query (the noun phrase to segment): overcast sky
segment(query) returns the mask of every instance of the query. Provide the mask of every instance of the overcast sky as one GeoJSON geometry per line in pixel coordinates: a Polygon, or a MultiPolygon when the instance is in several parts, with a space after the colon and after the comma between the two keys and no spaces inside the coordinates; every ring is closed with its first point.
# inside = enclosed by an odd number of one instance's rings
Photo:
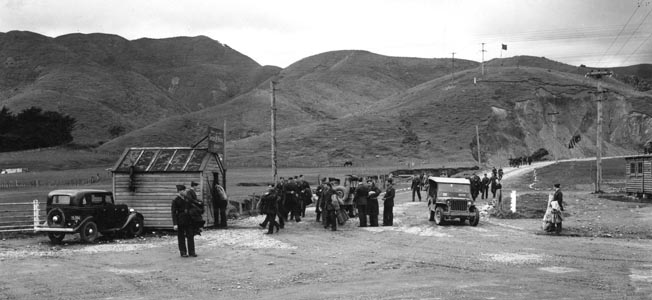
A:
{"type": "Polygon", "coordinates": [[[450,58],[455,51],[455,57],[477,61],[482,61],[482,43],[485,43],[485,60],[520,55],[540,56],[570,64],[603,67],[652,63],[652,0],[336,0],[205,0],[104,0],[0,0],[0,31],[25,30],[53,37],[71,33],[112,33],[131,40],[144,37],[155,38],[204,35],[228,45],[263,65],[287,66],[305,57],[333,50],[365,50],[384,55],[430,58],[450,58]],[[507,45],[507,51],[501,51],[501,44],[507,45]]]}

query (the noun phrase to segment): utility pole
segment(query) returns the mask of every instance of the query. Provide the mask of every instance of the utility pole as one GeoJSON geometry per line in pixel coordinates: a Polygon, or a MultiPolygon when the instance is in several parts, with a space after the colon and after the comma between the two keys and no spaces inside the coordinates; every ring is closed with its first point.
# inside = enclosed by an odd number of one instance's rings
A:
{"type": "Polygon", "coordinates": [[[455,52],[452,52],[452,69],[451,78],[453,81],[454,77],[455,69],[454,64],[455,60],[454,59],[455,52]]]}
{"type": "Polygon", "coordinates": [[[480,165],[481,163],[481,154],[480,147],[479,130],[478,125],[476,125],[476,135],[477,143],[478,157],[478,161],[480,165]]]}
{"type": "Polygon", "coordinates": [[[277,164],[276,141],[276,111],[275,86],[276,82],[270,80],[271,96],[271,157],[272,161],[273,183],[276,184],[277,182],[277,164]]]}
{"type": "Polygon", "coordinates": [[[597,126],[596,130],[597,134],[596,141],[597,145],[596,162],[596,174],[595,193],[601,193],[602,171],[602,165],[601,161],[602,151],[602,127],[603,123],[602,116],[602,107],[603,95],[607,91],[602,89],[600,79],[604,76],[612,76],[613,72],[606,70],[602,71],[598,70],[599,71],[592,71],[586,74],[585,77],[589,77],[597,79],[597,100],[596,98],[597,106],[597,126]]]}
{"type": "MultiPolygon", "coordinates": [[[[554,112],[550,113],[546,113],[551,116],[553,120],[553,125],[552,123],[553,129],[553,134],[556,141],[557,138],[557,131],[556,127],[557,123],[556,116],[557,114],[558,116],[559,112],[554,112]]],[[[555,154],[555,161],[558,162],[558,155],[555,154]]]]}
{"type": "Polygon", "coordinates": [[[227,170],[226,159],[226,147],[227,141],[226,136],[227,134],[226,129],[227,131],[226,124],[226,119],[224,120],[223,131],[223,171],[222,182],[222,186],[226,191],[226,174],[227,170]]]}
{"type": "Polygon", "coordinates": [[[482,51],[481,49],[482,55],[481,71],[481,75],[484,76],[485,72],[484,63],[484,52],[485,54],[486,50],[484,50],[484,47],[485,43],[482,43],[482,51]]]}

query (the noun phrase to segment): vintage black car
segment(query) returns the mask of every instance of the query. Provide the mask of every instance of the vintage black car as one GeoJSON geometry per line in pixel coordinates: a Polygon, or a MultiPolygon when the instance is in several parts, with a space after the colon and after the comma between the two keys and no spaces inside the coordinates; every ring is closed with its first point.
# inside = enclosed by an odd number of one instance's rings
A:
{"type": "Polygon", "coordinates": [[[46,206],[47,220],[47,226],[38,230],[48,232],[49,239],[54,243],[61,243],[66,234],[79,233],[82,241],[87,242],[93,242],[101,234],[112,237],[118,234],[123,234],[132,237],[141,235],[144,229],[144,220],[143,215],[123,204],[115,204],[112,193],[104,190],[82,189],[73,189],[69,190],[54,190],[48,194],[46,206]]]}
{"type": "Polygon", "coordinates": [[[428,203],[430,214],[430,220],[435,222],[438,225],[442,225],[447,221],[458,219],[462,224],[468,219],[471,226],[477,226],[480,218],[479,212],[471,196],[470,189],[470,180],[463,178],[428,177],[428,203]]]}

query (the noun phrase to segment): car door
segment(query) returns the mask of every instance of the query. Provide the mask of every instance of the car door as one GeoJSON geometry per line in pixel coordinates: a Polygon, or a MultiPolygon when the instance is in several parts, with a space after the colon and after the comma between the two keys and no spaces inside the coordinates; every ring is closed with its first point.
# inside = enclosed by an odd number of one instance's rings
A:
{"type": "Polygon", "coordinates": [[[107,202],[107,195],[102,193],[95,193],[91,195],[91,202],[97,209],[96,221],[100,231],[116,227],[115,226],[115,207],[110,196],[107,202]]]}

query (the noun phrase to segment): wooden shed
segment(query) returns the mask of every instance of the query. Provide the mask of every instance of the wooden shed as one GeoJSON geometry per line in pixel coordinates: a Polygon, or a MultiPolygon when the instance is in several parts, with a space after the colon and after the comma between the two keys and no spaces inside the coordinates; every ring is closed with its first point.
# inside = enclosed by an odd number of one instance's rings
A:
{"type": "Polygon", "coordinates": [[[205,204],[204,218],[209,226],[214,224],[213,208],[210,189],[213,184],[215,178],[221,179],[223,174],[221,161],[219,156],[204,149],[185,147],[133,147],[125,150],[111,171],[113,176],[113,191],[116,202],[127,204],[144,215],[145,227],[171,229],[173,225],[171,215],[171,203],[177,194],[176,185],[184,185],[189,188],[192,181],[199,183],[198,198],[203,200],[205,204]]]}
{"type": "Polygon", "coordinates": [[[652,155],[648,154],[644,155],[640,155],[625,157],[626,165],[626,193],[634,195],[652,197],[652,155]]]}

